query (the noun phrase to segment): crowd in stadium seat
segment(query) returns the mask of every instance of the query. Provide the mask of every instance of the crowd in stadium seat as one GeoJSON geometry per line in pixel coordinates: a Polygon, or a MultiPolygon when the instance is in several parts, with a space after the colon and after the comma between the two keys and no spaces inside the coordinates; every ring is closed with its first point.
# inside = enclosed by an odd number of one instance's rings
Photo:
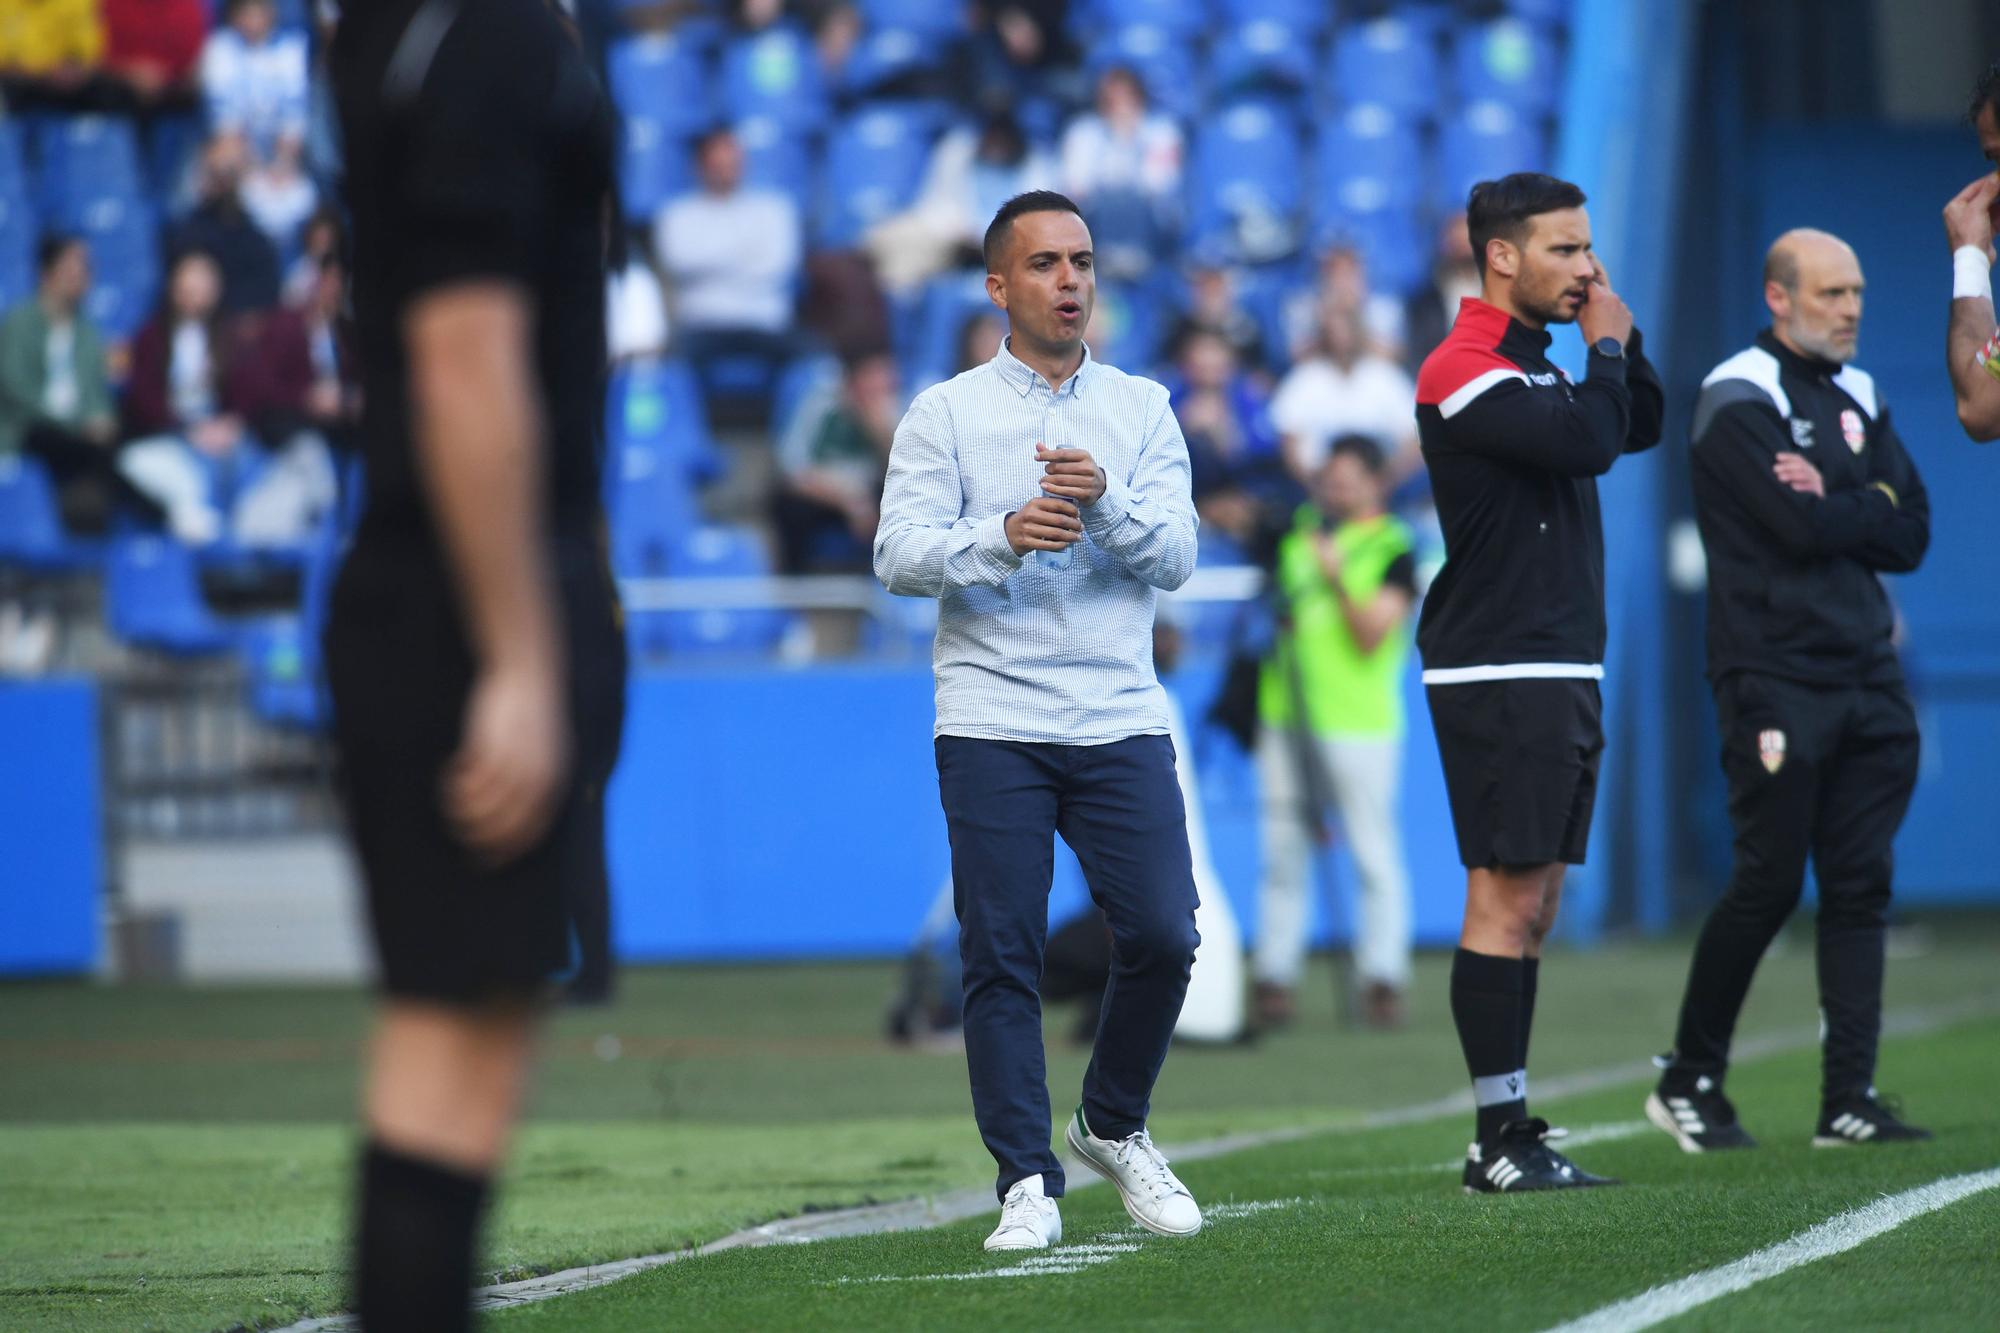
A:
{"type": "MultiPolygon", "coordinates": [[[[1289,504],[1300,472],[1337,432],[1363,428],[1412,472],[1407,415],[1387,411],[1474,281],[1457,208],[1472,179],[1547,165],[1566,34],[1566,0],[576,0],[576,16],[621,113],[620,182],[625,228],[614,240],[607,499],[618,524],[737,522],[732,569],[865,570],[871,487],[892,418],[911,394],[953,373],[995,337],[977,242],[997,203],[1023,188],[1063,188],[1087,209],[1100,254],[1100,302],[1089,340],[1102,358],[1172,381],[1210,522],[1237,532],[1247,505],[1289,504]],[[740,466],[775,441],[768,466],[740,466]]],[[[39,0],[0,15],[0,309],[36,301],[36,246],[45,235],[75,235],[95,274],[78,319],[101,343],[120,408],[125,454],[182,539],[235,539],[234,507],[308,436],[339,445],[353,418],[344,341],[325,321],[321,274],[338,261],[338,153],[323,62],[336,7],[301,0],[39,0]],[[219,269],[219,300],[201,353],[167,279],[195,253],[219,269]],[[200,364],[211,387],[204,411],[242,422],[243,455],[188,411],[148,415],[161,371],[187,391],[200,364]],[[283,412],[248,411],[233,398],[244,381],[287,385],[283,412]],[[202,464],[162,487],[163,431],[202,464]],[[256,336],[304,327],[311,371],[297,370],[298,335],[256,336]],[[179,499],[198,470],[202,505],[179,499]]],[[[635,575],[709,568],[682,543],[620,538],[620,558],[635,575]]],[[[311,529],[332,465],[317,453],[295,523],[311,529]]],[[[77,518],[87,518],[73,470],[57,478],[77,518]]]]}

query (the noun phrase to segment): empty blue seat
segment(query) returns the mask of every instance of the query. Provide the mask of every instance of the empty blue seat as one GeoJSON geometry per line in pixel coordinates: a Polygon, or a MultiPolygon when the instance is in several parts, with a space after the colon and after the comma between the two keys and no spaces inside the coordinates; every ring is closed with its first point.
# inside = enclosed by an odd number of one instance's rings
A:
{"type": "Polygon", "coordinates": [[[1312,49],[1306,31],[1267,17],[1233,25],[1222,32],[1212,47],[1210,62],[1216,95],[1229,95],[1250,90],[1276,90],[1291,93],[1306,88],[1312,81],[1312,49]]]}
{"type": "Polygon", "coordinates": [[[622,366],[614,372],[609,389],[606,418],[607,445],[613,456],[623,449],[636,447],[650,452],[673,469],[685,484],[703,484],[720,475],[723,463],[709,430],[698,380],[687,363],[672,360],[622,366]]]}
{"type": "Polygon", "coordinates": [[[815,211],[819,244],[829,248],[847,248],[856,244],[867,228],[909,205],[919,187],[927,160],[931,135],[928,117],[886,104],[860,111],[837,126],[830,139],[822,166],[818,206],[815,211]]]}
{"type": "Polygon", "coordinates": [[[145,183],[135,130],[130,119],[105,115],[54,116],[37,124],[36,146],[40,172],[40,196],[45,213],[63,225],[95,199],[144,197],[145,183]]]}
{"type": "Polygon", "coordinates": [[[104,332],[113,338],[129,338],[143,324],[155,305],[161,276],[158,230],[151,206],[142,199],[98,198],[67,224],[89,244],[94,281],[85,301],[86,314],[104,332]]]}
{"type": "Polygon", "coordinates": [[[1136,72],[1152,103],[1169,114],[1186,120],[1200,110],[1206,98],[1205,81],[1186,34],[1159,22],[1127,22],[1111,29],[1090,48],[1089,67],[1094,77],[1112,66],[1123,66],[1136,72]]]}
{"type": "Polygon", "coordinates": [[[895,80],[938,64],[945,56],[945,37],[936,31],[918,27],[896,24],[871,26],[861,37],[841,72],[841,82],[848,95],[865,95],[895,80]]]}
{"type": "Polygon", "coordinates": [[[1097,33],[1107,32],[1129,25],[1147,25],[1159,27],[1183,38],[1196,37],[1207,28],[1211,17],[1206,0],[1087,0],[1077,18],[1080,25],[1097,33]]]}
{"type": "Polygon", "coordinates": [[[1345,106],[1377,104],[1388,108],[1400,118],[1421,121],[1433,119],[1440,96],[1440,64],[1434,39],[1427,30],[1400,17],[1389,17],[1341,29],[1333,40],[1328,83],[1336,103],[1345,106]]]}
{"type": "Polygon", "coordinates": [[[801,217],[811,208],[812,156],[809,139],[772,117],[758,116],[736,123],[734,131],[743,152],[745,183],[751,186],[782,192],[791,197],[801,217]]]}
{"type": "Polygon", "coordinates": [[[636,221],[649,220],[673,198],[695,187],[695,177],[690,140],[671,133],[651,116],[630,115],[621,119],[619,141],[619,186],[626,219],[636,221]]]}
{"type": "Polygon", "coordinates": [[[329,719],[328,700],[324,686],[321,644],[331,598],[331,591],[344,549],[335,521],[329,518],[307,546],[302,570],[301,603],[297,613],[262,619],[244,632],[239,648],[253,713],[270,724],[313,731],[323,730],[329,719]]]}
{"type": "Polygon", "coordinates": [[[1365,104],[1351,108],[1321,131],[1314,147],[1312,218],[1315,240],[1323,242],[1330,229],[1345,217],[1391,208],[1412,208],[1426,199],[1431,183],[1423,137],[1412,123],[1399,120],[1380,104],[1365,104]]]}
{"type": "Polygon", "coordinates": [[[1248,101],[1219,110],[1198,132],[1190,170],[1190,241],[1197,250],[1244,262],[1260,262],[1287,256],[1296,250],[1300,239],[1299,216],[1302,199],[1302,147],[1295,123],[1281,109],[1260,101],[1248,101]]]}
{"type": "Polygon", "coordinates": [[[808,35],[800,27],[782,22],[731,43],[724,50],[722,64],[722,90],[728,116],[737,120],[760,115],[773,117],[790,128],[802,131],[818,130],[824,123],[828,108],[816,51],[808,35]]]}
{"type": "Polygon", "coordinates": [[[0,309],[5,309],[31,296],[36,288],[35,255],[38,236],[38,225],[26,195],[0,191],[0,309]]]}
{"type": "Polygon", "coordinates": [[[192,185],[191,177],[204,133],[204,121],[200,112],[155,112],[147,131],[145,151],[148,186],[151,198],[169,213],[183,196],[183,187],[192,185]]]}
{"type": "Polygon", "coordinates": [[[21,124],[16,117],[0,117],[0,199],[18,198],[27,194],[30,187],[30,178],[27,171],[23,148],[23,133],[21,124]]]}
{"type": "Polygon", "coordinates": [[[1504,7],[1510,15],[1548,27],[1566,26],[1571,16],[1572,0],[1504,0],[1504,7]]]}
{"type": "Polygon", "coordinates": [[[71,540],[62,522],[56,489],[43,465],[36,459],[18,456],[0,457],[0,564],[50,572],[88,567],[94,550],[90,544],[71,540]]]}
{"type": "Polygon", "coordinates": [[[625,445],[607,465],[612,491],[608,504],[614,570],[622,577],[655,578],[667,576],[672,548],[679,535],[698,523],[701,513],[690,484],[673,462],[654,448],[643,445],[625,445]]]}
{"type": "Polygon", "coordinates": [[[190,550],[170,538],[148,535],[116,537],[111,544],[105,579],[106,614],[113,636],[130,645],[185,656],[211,655],[227,651],[235,640],[229,629],[206,605],[201,591],[195,558],[190,550]]]}
{"type": "MultiPolygon", "coordinates": [[[[675,655],[766,653],[776,648],[791,624],[791,615],[783,610],[719,608],[664,613],[666,650],[675,655]]],[[[681,532],[669,555],[668,573],[677,578],[763,577],[772,573],[768,555],[756,531],[743,526],[711,525],[681,532]]]]}
{"type": "Polygon", "coordinates": [[[1400,297],[1409,294],[1428,277],[1432,256],[1429,240],[1420,214],[1406,207],[1390,206],[1381,209],[1344,215],[1329,231],[1324,240],[1352,245],[1367,261],[1371,287],[1400,297]]]}
{"type": "Polygon", "coordinates": [[[1446,207],[1462,207],[1472,184],[1521,171],[1547,171],[1550,157],[1546,134],[1539,124],[1525,120],[1513,107],[1495,101],[1472,104],[1442,127],[1439,150],[1439,201],[1446,207]]]}
{"type": "Polygon", "coordinates": [[[985,291],[984,274],[952,274],[934,278],[922,291],[910,342],[910,355],[904,360],[906,389],[915,392],[951,377],[959,369],[954,363],[962,328],[970,316],[994,309],[985,291]]]}
{"type": "Polygon", "coordinates": [[[1509,18],[1461,29],[1455,38],[1454,57],[1457,96],[1462,104],[1495,102],[1513,106],[1527,118],[1552,114],[1562,94],[1560,63],[1552,35],[1547,30],[1522,20],[1509,18]]]}
{"type": "Polygon", "coordinates": [[[715,122],[716,112],[707,57],[701,46],[674,33],[654,33],[618,41],[610,47],[605,58],[610,91],[623,117],[642,117],[658,126],[668,137],[688,137],[715,122]]]}
{"type": "Polygon", "coordinates": [[[964,6],[932,0],[860,0],[859,11],[868,29],[897,28],[917,31],[933,36],[951,36],[964,29],[964,6]]]}
{"type": "Polygon", "coordinates": [[[1324,0],[1217,0],[1218,15],[1225,25],[1239,25],[1271,21],[1298,34],[1307,42],[1315,41],[1324,32],[1335,6],[1324,0]]]}

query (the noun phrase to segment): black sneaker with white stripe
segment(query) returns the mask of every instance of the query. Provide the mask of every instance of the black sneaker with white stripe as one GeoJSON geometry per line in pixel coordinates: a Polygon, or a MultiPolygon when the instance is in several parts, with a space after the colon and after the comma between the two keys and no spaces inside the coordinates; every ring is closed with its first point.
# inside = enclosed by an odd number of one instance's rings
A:
{"type": "Polygon", "coordinates": [[[1545,1119],[1531,1118],[1506,1124],[1492,1142],[1470,1144],[1462,1181],[1467,1194],[1538,1191],[1616,1185],[1619,1181],[1585,1172],[1547,1144],[1549,1140],[1563,1136],[1566,1131],[1551,1128],[1545,1119]]]}
{"type": "Polygon", "coordinates": [[[1733,1105],[1723,1093],[1718,1081],[1708,1074],[1689,1075],[1671,1069],[1645,1101],[1645,1112],[1652,1124],[1672,1136],[1685,1152],[1696,1153],[1757,1146],[1754,1139],[1739,1123],[1733,1105]]]}
{"type": "Polygon", "coordinates": [[[1930,1140],[1933,1136],[1930,1131],[1908,1124],[1899,1118],[1900,1107],[1890,1108],[1871,1087],[1866,1093],[1824,1107],[1812,1143],[1814,1147],[1833,1147],[1930,1140]]]}

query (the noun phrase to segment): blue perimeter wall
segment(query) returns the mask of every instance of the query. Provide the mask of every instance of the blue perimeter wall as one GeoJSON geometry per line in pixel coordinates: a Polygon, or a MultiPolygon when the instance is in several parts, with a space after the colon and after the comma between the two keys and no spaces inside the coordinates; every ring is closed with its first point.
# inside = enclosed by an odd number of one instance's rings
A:
{"type": "Polygon", "coordinates": [[[77,681],[45,681],[27,685],[0,685],[0,822],[7,852],[0,860],[0,975],[72,974],[89,971],[96,962],[99,940],[99,903],[104,881],[97,692],[93,684],[77,681]]]}

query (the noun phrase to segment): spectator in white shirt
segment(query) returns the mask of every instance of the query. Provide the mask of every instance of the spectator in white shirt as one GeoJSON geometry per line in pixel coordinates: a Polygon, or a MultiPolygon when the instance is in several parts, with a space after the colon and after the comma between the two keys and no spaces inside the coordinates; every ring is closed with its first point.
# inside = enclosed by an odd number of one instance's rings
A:
{"type": "Polygon", "coordinates": [[[281,139],[292,139],[302,144],[306,133],[309,57],[308,45],[304,33],[278,30],[276,9],[271,0],[229,0],[224,7],[224,23],[209,37],[201,57],[201,82],[213,130],[244,134],[260,161],[271,157],[281,139]]]}
{"type": "Polygon", "coordinates": [[[1053,185],[1057,168],[1048,154],[1032,144],[1011,111],[1002,108],[988,113],[976,130],[963,126],[944,133],[932,150],[919,196],[910,208],[873,226],[864,243],[886,291],[906,294],[941,272],[976,269],[980,262],[980,244],[986,222],[1008,199],[1053,185]]]}
{"type": "Polygon", "coordinates": [[[1284,377],[1271,404],[1271,419],[1279,432],[1286,465],[1303,486],[1315,475],[1335,437],[1351,433],[1371,437],[1388,457],[1390,486],[1420,465],[1415,427],[1415,392],[1413,382],[1397,363],[1367,349],[1359,311],[1336,304],[1322,310],[1320,343],[1284,377]]]}
{"type": "Polygon", "coordinates": [[[1143,83],[1132,69],[1114,65],[1099,77],[1094,110],[1077,116],[1063,133],[1060,155],[1064,191],[1092,210],[1100,274],[1134,276],[1149,267],[1171,221],[1182,182],[1183,144],[1181,131],[1171,118],[1149,111],[1143,83]]]}
{"type": "Polygon", "coordinates": [[[744,187],[744,156],[735,135],[725,127],[704,134],[695,148],[700,189],[669,202],[655,223],[655,250],[670,287],[672,312],[683,347],[693,359],[742,354],[782,357],[790,354],[796,288],[801,262],[801,228],[795,202],[783,192],[744,187]]]}
{"type": "Polygon", "coordinates": [[[640,233],[636,231],[620,246],[616,246],[609,258],[606,287],[607,352],[612,365],[656,360],[666,354],[669,332],[664,293],[640,233]]]}

